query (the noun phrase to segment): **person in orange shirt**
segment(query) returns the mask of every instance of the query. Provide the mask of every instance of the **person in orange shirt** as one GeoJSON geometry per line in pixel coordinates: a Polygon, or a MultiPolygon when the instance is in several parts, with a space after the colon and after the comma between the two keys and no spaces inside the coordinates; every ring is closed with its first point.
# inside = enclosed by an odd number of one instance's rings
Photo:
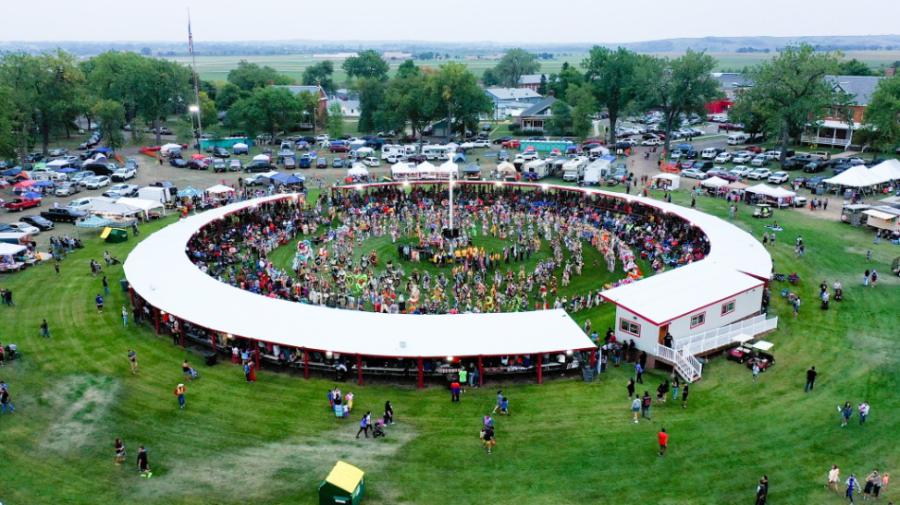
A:
{"type": "Polygon", "coordinates": [[[179,408],[184,409],[186,402],[185,395],[186,391],[186,387],[182,384],[178,384],[173,393],[178,397],[179,408]]]}
{"type": "Polygon", "coordinates": [[[658,434],[659,452],[659,456],[664,456],[668,445],[668,435],[664,426],[658,434]]]}

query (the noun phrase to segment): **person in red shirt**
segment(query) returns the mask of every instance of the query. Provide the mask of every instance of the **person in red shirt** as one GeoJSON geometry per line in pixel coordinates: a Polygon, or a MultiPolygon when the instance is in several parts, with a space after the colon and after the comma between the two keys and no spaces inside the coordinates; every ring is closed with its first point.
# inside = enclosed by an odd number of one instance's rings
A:
{"type": "Polygon", "coordinates": [[[451,402],[460,402],[460,393],[461,387],[459,381],[455,381],[450,384],[451,392],[451,402]]]}
{"type": "Polygon", "coordinates": [[[661,430],[658,434],[659,452],[659,456],[664,456],[667,448],[668,442],[668,435],[666,432],[665,428],[661,428],[661,430]]]}

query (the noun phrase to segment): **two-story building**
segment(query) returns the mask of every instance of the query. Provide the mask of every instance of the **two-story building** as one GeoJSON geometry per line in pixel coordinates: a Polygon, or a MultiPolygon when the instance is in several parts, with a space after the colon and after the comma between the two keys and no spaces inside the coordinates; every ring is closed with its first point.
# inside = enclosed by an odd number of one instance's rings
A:
{"type": "Polygon", "coordinates": [[[545,74],[527,74],[520,77],[517,86],[519,88],[526,89],[530,89],[538,93],[540,86],[542,79],[549,80],[549,77],[545,74]]]}
{"type": "Polygon", "coordinates": [[[543,132],[547,121],[552,117],[552,105],[556,102],[556,98],[549,96],[540,101],[531,105],[530,107],[523,111],[516,120],[521,130],[528,131],[543,132]]]}
{"type": "Polygon", "coordinates": [[[492,119],[497,120],[504,119],[510,117],[517,117],[532,105],[542,100],[542,96],[532,89],[524,88],[508,88],[492,87],[486,89],[485,93],[491,100],[493,104],[492,119]]]}
{"type": "Polygon", "coordinates": [[[298,95],[302,93],[307,93],[312,95],[318,97],[318,104],[316,112],[317,120],[320,121],[327,115],[328,101],[328,96],[322,87],[318,85],[273,85],[273,87],[286,89],[295,95],[298,95]]]}
{"type": "Polygon", "coordinates": [[[863,124],[865,111],[878,84],[883,77],[879,76],[838,76],[830,75],[825,78],[835,91],[847,94],[851,99],[852,105],[835,104],[827,111],[825,117],[821,120],[810,123],[806,128],[801,137],[801,143],[846,148],[853,144],[853,132],[859,129],[863,124]]]}

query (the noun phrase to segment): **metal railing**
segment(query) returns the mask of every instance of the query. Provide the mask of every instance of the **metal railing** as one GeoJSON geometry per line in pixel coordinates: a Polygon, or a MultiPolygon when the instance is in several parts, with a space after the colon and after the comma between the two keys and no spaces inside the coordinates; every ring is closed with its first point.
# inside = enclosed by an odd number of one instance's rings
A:
{"type": "Polygon", "coordinates": [[[681,351],[677,351],[661,344],[656,344],[654,356],[664,361],[671,363],[680,376],[689,382],[697,381],[702,376],[702,364],[694,356],[686,355],[681,351]]]}
{"type": "Polygon", "coordinates": [[[801,142],[803,143],[821,145],[842,146],[846,146],[850,144],[850,139],[831,137],[820,137],[813,135],[801,135],[801,142]]]}
{"type": "Polygon", "coordinates": [[[725,347],[737,341],[736,337],[743,335],[750,337],[773,330],[777,327],[778,317],[767,319],[765,313],[719,328],[697,333],[684,337],[675,338],[674,349],[687,355],[694,356],[712,350],[725,347]]]}

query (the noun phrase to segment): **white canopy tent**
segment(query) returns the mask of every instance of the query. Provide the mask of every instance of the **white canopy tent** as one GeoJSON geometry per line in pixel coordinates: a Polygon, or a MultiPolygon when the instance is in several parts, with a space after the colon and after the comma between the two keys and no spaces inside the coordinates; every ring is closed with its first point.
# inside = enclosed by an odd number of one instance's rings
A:
{"type": "Polygon", "coordinates": [[[709,178],[702,181],[700,185],[706,188],[717,189],[721,188],[728,186],[729,182],[727,180],[714,176],[709,178]]]}
{"type": "Polygon", "coordinates": [[[174,152],[179,152],[184,148],[179,144],[172,143],[168,143],[160,146],[160,154],[165,155],[163,156],[170,154],[174,152]]]}
{"type": "Polygon", "coordinates": [[[780,206],[789,205],[796,196],[796,193],[780,187],[775,187],[762,183],[748,187],[744,190],[747,192],[762,196],[780,206]]]}
{"type": "Polygon", "coordinates": [[[88,210],[90,214],[98,215],[104,217],[124,217],[133,216],[141,213],[143,211],[139,208],[103,197],[90,198],[90,206],[88,210]]]}
{"type": "Polygon", "coordinates": [[[271,161],[271,159],[268,155],[264,154],[257,154],[259,155],[255,155],[252,159],[254,161],[262,161],[267,162],[267,163],[271,161]]]}
{"type": "Polygon", "coordinates": [[[391,166],[391,177],[394,179],[404,179],[411,175],[411,174],[415,173],[414,169],[410,167],[411,166],[404,162],[398,162],[391,166]]]}
{"type": "Polygon", "coordinates": [[[833,177],[823,180],[827,184],[844,187],[859,188],[864,188],[881,184],[889,180],[879,176],[864,165],[856,165],[833,177]]]}
{"type": "Polygon", "coordinates": [[[656,175],[652,177],[653,183],[655,186],[670,190],[675,190],[680,188],[680,181],[681,177],[679,175],[666,173],[662,173],[656,175]]]}
{"type": "Polygon", "coordinates": [[[514,164],[507,161],[500,163],[497,167],[497,171],[500,178],[502,179],[512,177],[510,178],[515,178],[517,174],[516,168],[514,164]]]}
{"type": "Polygon", "coordinates": [[[415,167],[415,175],[421,178],[433,178],[436,174],[436,166],[426,160],[415,167]]]}
{"type": "Polygon", "coordinates": [[[369,173],[368,169],[363,165],[359,163],[355,163],[348,171],[347,175],[351,177],[368,177],[369,173]]]}
{"type": "Polygon", "coordinates": [[[214,195],[221,195],[235,192],[234,188],[225,185],[219,184],[210,187],[205,190],[205,192],[214,195]]]}
{"type": "Polygon", "coordinates": [[[896,159],[892,159],[882,162],[868,170],[876,179],[881,179],[885,182],[895,181],[900,180],[900,160],[896,159]]]}
{"type": "Polygon", "coordinates": [[[21,253],[27,250],[27,247],[23,245],[4,243],[6,242],[0,242],[0,256],[5,256],[10,257],[21,253]]]}
{"type": "Polygon", "coordinates": [[[444,178],[450,178],[451,174],[455,179],[459,179],[459,168],[458,164],[452,161],[447,161],[436,168],[436,172],[439,177],[444,178]]]}
{"type": "Polygon", "coordinates": [[[159,201],[144,199],[123,197],[116,200],[116,203],[140,209],[144,213],[145,217],[149,217],[150,212],[156,209],[160,209],[164,215],[165,211],[165,205],[159,201]]]}

